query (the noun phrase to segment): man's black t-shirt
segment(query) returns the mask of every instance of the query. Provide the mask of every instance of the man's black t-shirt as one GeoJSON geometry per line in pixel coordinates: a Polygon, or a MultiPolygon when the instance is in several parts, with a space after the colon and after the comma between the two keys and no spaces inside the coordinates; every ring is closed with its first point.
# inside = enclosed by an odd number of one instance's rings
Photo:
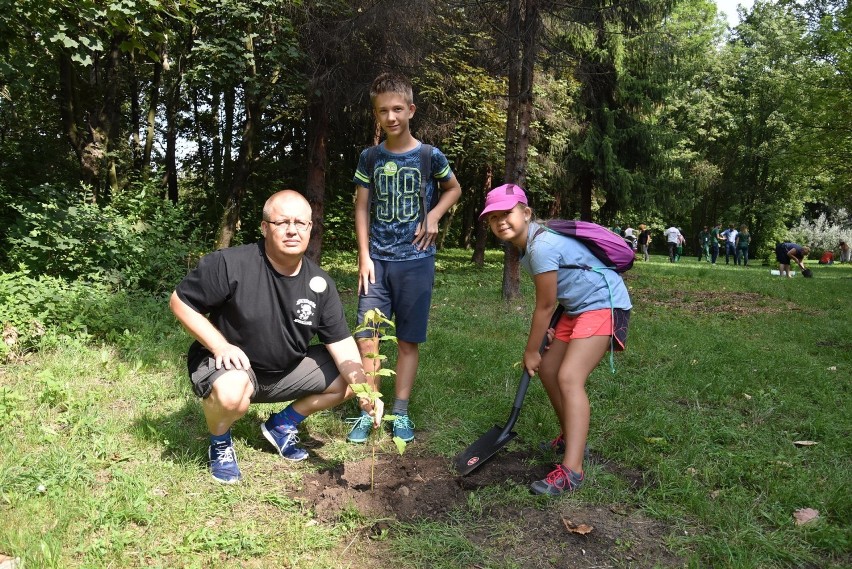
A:
{"type": "MultiPolygon", "coordinates": [[[[201,314],[208,314],[211,322],[229,342],[241,348],[257,372],[288,372],[303,359],[313,337],[317,335],[323,344],[335,343],[351,335],[335,284],[328,274],[308,258],[303,258],[299,274],[289,277],[277,273],[267,261],[262,238],[258,243],[219,250],[205,256],[177,287],[176,293],[183,302],[201,314]]],[[[204,347],[195,341],[190,348],[190,358],[204,347]]]]}

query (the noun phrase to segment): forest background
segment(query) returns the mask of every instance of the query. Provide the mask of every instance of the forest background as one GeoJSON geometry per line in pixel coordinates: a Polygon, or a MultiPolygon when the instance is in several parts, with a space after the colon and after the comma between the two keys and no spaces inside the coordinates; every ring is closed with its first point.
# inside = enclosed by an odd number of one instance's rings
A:
{"type": "MultiPolygon", "coordinates": [[[[524,185],[539,216],[589,219],[608,226],[646,223],[657,233],[674,223],[690,238],[712,222],[748,224],[754,237],[752,256],[767,258],[776,240],[799,239],[819,249],[832,247],[850,230],[852,149],[851,14],[846,1],[755,2],[732,31],[710,0],[646,1],[301,2],[216,0],[210,1],[0,1],[0,268],[158,291],[169,290],[203,252],[256,239],[262,204],[274,190],[290,187],[304,191],[315,211],[310,256],[320,258],[323,248],[353,249],[352,176],[360,150],[379,140],[368,97],[369,82],[381,71],[397,70],[413,78],[418,109],[413,125],[415,135],[445,151],[465,193],[443,225],[441,244],[471,249],[478,263],[489,238],[476,216],[486,190],[507,180],[524,185]]],[[[517,266],[507,257],[504,297],[517,292],[517,266]]]]}

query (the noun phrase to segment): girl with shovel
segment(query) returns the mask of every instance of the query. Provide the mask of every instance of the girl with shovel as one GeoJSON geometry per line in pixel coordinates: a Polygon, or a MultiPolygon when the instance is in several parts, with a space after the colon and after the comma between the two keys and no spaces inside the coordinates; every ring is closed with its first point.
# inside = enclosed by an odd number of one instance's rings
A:
{"type": "Polygon", "coordinates": [[[551,444],[558,450],[564,449],[564,458],[546,478],[533,482],[530,489],[537,494],[557,495],[576,490],[584,480],[583,459],[590,418],[590,407],[585,385],[587,378],[610,348],[619,351],[625,348],[631,304],[627,290],[620,275],[612,269],[591,270],[604,264],[579,240],[549,231],[533,220],[524,189],[514,184],[506,184],[489,191],[480,219],[485,219],[494,235],[519,249],[521,266],[532,276],[535,285],[536,301],[522,363],[530,375],[538,373],[560,423],[561,435],[551,444]],[[548,331],[550,316],[558,302],[566,308],[552,335],[553,341],[543,355],[539,351],[540,340],[548,331]]]}

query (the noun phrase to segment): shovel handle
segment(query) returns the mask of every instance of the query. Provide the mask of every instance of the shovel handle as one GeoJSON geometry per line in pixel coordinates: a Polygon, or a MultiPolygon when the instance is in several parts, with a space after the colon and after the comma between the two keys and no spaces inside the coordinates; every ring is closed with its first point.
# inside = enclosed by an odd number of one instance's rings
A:
{"type": "MultiPolygon", "coordinates": [[[[501,434],[500,439],[505,438],[510,432],[516,422],[524,399],[531,379],[528,371],[524,368],[510,416],[501,434]]],[[[560,304],[558,304],[551,318],[549,328],[555,328],[564,311],[564,307],[560,304]]],[[[547,334],[544,335],[539,350],[540,355],[545,349],[548,342],[547,334]]]]}

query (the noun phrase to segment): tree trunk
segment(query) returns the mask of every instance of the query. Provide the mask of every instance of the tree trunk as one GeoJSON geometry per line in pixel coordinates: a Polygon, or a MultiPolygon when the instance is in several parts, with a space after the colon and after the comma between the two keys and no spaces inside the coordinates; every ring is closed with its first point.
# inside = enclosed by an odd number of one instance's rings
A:
{"type": "MultiPolygon", "coordinates": [[[[217,249],[229,247],[236,233],[240,219],[241,207],[255,160],[255,138],[260,129],[261,111],[261,104],[250,85],[246,82],[243,87],[245,110],[245,118],[238,158],[234,168],[234,174],[229,189],[221,219],[216,245],[217,249]]],[[[256,74],[256,66],[253,60],[247,64],[246,72],[252,79],[256,74]]],[[[246,42],[247,51],[254,55],[251,30],[248,30],[246,42]]],[[[230,105],[231,120],[233,117],[233,98],[230,105]]],[[[227,91],[233,96],[233,88],[227,91]]],[[[226,161],[228,156],[226,148],[226,161]]],[[[226,141],[231,137],[227,136],[226,141]]]]}
{"type": "MultiPolygon", "coordinates": [[[[482,268],[484,264],[484,253],[486,245],[488,229],[484,222],[480,222],[478,218],[478,208],[474,206],[474,212],[473,216],[474,222],[474,250],[471,260],[477,267],[482,268]]],[[[484,203],[484,197],[491,188],[493,183],[493,170],[490,164],[487,164],[484,183],[480,189],[476,191],[474,203],[479,204],[484,203]]]]}
{"type": "Polygon", "coordinates": [[[222,138],[221,109],[221,91],[214,86],[211,92],[211,116],[212,120],[211,127],[212,134],[211,149],[211,155],[213,170],[213,183],[214,194],[218,201],[218,196],[222,194],[223,182],[223,161],[222,138]]]}
{"type": "MultiPolygon", "coordinates": [[[[107,146],[109,129],[104,127],[102,120],[106,118],[101,109],[90,109],[86,115],[88,123],[82,119],[80,93],[69,53],[63,52],[59,57],[59,83],[60,117],[64,132],[79,162],[82,182],[91,187],[93,200],[98,201],[101,196],[101,170],[107,146]]],[[[94,107],[94,103],[87,101],[94,107]]]]}
{"type": "Polygon", "coordinates": [[[130,81],[130,91],[131,105],[130,122],[132,131],[131,138],[131,151],[132,169],[135,177],[138,178],[141,172],[142,158],[142,147],[140,134],[141,124],[141,110],[138,73],[138,66],[134,55],[131,60],[132,67],[130,81]]]}
{"type": "MultiPolygon", "coordinates": [[[[222,174],[222,190],[232,177],[233,165],[232,155],[234,119],[235,115],[235,94],[233,86],[226,86],[224,92],[224,114],[225,116],[224,127],[222,131],[222,141],[223,145],[222,152],[223,159],[222,174]]],[[[226,202],[226,197],[222,200],[226,202]]]]}
{"type": "Polygon", "coordinates": [[[146,133],[145,144],[141,164],[143,179],[147,180],[149,178],[151,169],[151,158],[155,135],[156,118],[162,79],[162,75],[163,67],[161,62],[163,51],[161,48],[161,59],[154,64],[154,70],[148,100],[148,108],[146,120],[146,133]]]}
{"type": "MultiPolygon", "coordinates": [[[[529,129],[532,117],[534,68],[538,47],[538,36],[541,25],[538,0],[526,0],[523,22],[521,19],[521,9],[520,0],[510,0],[509,5],[506,37],[510,40],[511,57],[509,72],[509,106],[507,111],[506,156],[505,182],[524,186],[529,143],[529,129]]],[[[520,296],[520,278],[519,255],[514,247],[509,246],[505,249],[502,293],[504,300],[510,300],[520,296]]]]}
{"type": "Polygon", "coordinates": [[[167,197],[173,204],[177,204],[178,200],[178,192],[176,151],[178,112],[180,101],[180,75],[178,72],[174,79],[174,83],[170,91],[166,104],[166,118],[167,122],[166,137],[165,171],[164,182],[167,192],[167,197]]]}
{"type": "Polygon", "coordinates": [[[308,168],[305,191],[305,196],[311,206],[313,226],[310,241],[306,253],[309,258],[319,263],[321,258],[324,230],[324,210],[326,183],[327,158],[327,140],[329,124],[327,105],[324,93],[319,93],[313,97],[309,107],[308,140],[307,158],[308,168]]]}

